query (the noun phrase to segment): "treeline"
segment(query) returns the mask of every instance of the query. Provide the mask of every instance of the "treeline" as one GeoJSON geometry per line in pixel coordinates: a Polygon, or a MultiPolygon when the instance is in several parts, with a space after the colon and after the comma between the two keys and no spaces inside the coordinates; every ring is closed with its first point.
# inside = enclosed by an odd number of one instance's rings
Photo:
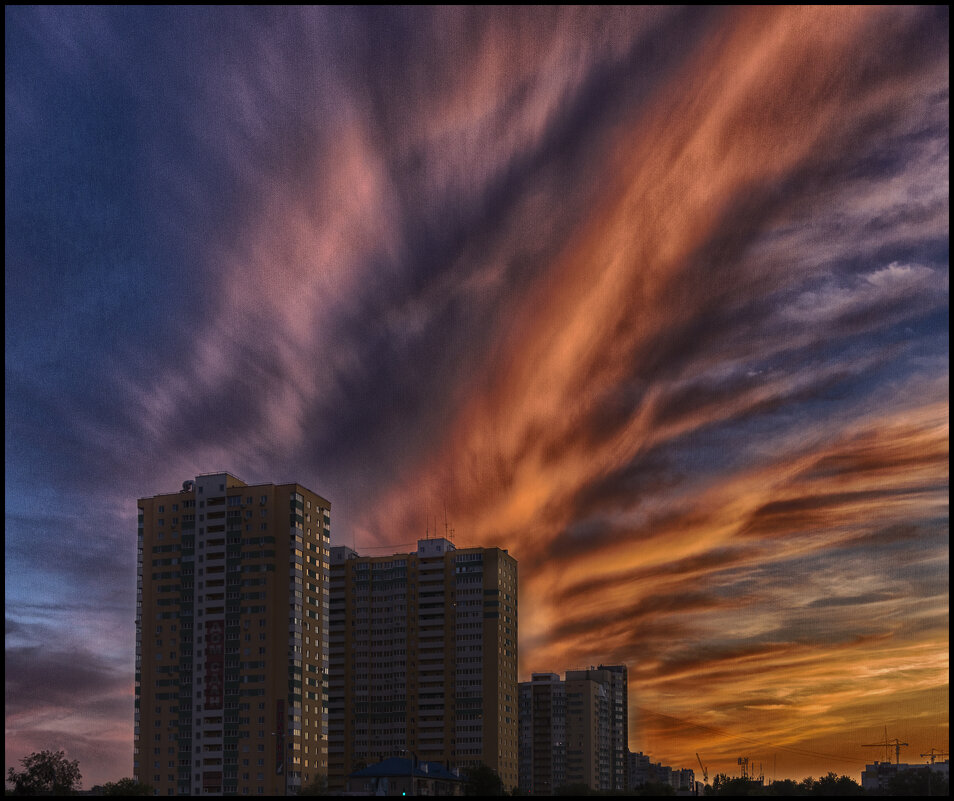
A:
{"type": "Polygon", "coordinates": [[[949,780],[940,773],[925,765],[921,768],[901,771],[891,778],[884,790],[865,790],[853,779],[845,775],[839,776],[832,772],[819,779],[809,777],[799,782],[789,779],[764,784],[746,779],[729,777],[724,774],[716,776],[711,786],[706,786],[705,794],[715,796],[908,796],[945,797],[949,795],[949,780]]]}

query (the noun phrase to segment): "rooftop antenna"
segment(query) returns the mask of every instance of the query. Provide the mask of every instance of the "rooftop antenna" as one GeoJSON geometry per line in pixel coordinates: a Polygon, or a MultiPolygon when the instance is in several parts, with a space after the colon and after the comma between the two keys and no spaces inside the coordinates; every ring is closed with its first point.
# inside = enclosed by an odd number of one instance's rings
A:
{"type": "Polygon", "coordinates": [[[446,509],[446,501],[443,502],[444,520],[445,534],[445,538],[447,538],[448,532],[447,514],[446,509]]]}
{"type": "Polygon", "coordinates": [[[737,763],[741,768],[741,778],[747,780],[749,779],[748,771],[749,761],[749,757],[740,757],[737,759],[737,763]]]}

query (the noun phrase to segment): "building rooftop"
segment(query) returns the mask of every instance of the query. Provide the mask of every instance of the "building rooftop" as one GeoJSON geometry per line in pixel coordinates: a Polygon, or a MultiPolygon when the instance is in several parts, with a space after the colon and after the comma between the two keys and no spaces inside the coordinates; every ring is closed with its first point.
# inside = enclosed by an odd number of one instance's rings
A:
{"type": "MultiPolygon", "coordinates": [[[[381,778],[406,777],[411,775],[411,766],[412,760],[405,758],[393,757],[349,774],[350,778],[381,778]]],[[[440,762],[414,761],[414,777],[464,782],[464,778],[457,774],[450,771],[440,762]]]]}

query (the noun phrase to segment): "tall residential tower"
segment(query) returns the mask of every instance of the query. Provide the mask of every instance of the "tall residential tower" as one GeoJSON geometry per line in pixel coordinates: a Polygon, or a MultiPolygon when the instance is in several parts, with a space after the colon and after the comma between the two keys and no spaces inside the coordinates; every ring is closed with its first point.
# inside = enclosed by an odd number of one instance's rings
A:
{"type": "Polygon", "coordinates": [[[519,684],[520,701],[519,742],[521,788],[533,795],[553,795],[561,786],[579,784],[601,791],[625,791],[628,787],[628,703],[627,670],[625,665],[601,666],[595,669],[567,671],[564,682],[555,674],[543,673],[531,675],[533,680],[519,684]]]}
{"type": "Polygon", "coordinates": [[[328,559],[330,540],[330,502],[299,484],[248,485],[226,472],[186,480],[179,492],[139,499],[137,589],[134,777],[154,787],[159,795],[285,795],[327,773],[328,559]]]}
{"type": "Polygon", "coordinates": [[[467,768],[482,762],[496,771],[507,789],[517,785],[517,561],[500,548],[456,548],[447,538],[419,540],[416,552],[366,558],[345,547],[332,548],[330,635],[331,658],[329,680],[330,735],[329,784],[340,788],[359,763],[371,764],[389,757],[409,756],[420,761],[442,762],[449,768],[467,768]]]}

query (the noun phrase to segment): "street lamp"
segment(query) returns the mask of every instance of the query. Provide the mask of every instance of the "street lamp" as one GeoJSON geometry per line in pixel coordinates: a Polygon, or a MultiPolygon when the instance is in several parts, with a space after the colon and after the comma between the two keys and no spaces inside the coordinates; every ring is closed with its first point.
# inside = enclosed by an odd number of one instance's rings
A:
{"type": "Polygon", "coordinates": [[[416,757],[415,753],[407,749],[402,749],[402,753],[407,753],[409,757],[410,789],[410,795],[414,797],[414,764],[416,757]]]}

